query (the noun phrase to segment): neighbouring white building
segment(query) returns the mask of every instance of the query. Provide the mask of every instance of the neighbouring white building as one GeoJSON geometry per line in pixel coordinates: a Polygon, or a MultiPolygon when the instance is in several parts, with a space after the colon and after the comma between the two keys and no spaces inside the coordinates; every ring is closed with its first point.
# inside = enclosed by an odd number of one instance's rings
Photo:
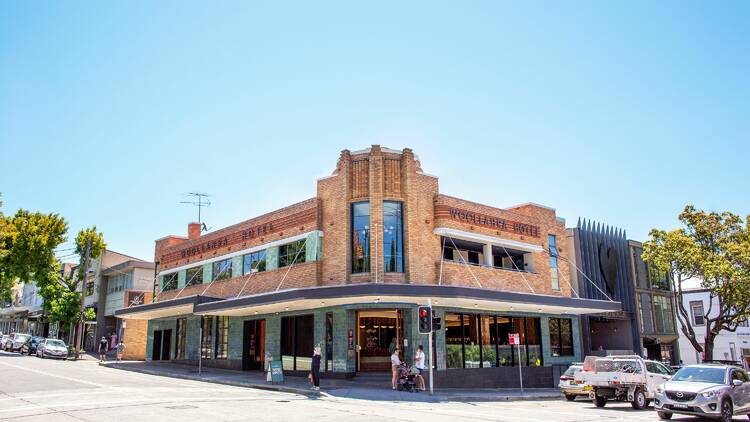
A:
{"type": "MultiPolygon", "coordinates": [[[[709,290],[700,288],[683,290],[683,304],[690,317],[690,321],[699,343],[703,344],[707,326],[705,317],[712,318],[718,314],[719,302],[718,298],[713,298],[713,307],[711,301],[709,290]]],[[[740,362],[747,368],[750,364],[750,328],[746,320],[735,332],[722,331],[715,339],[713,358],[719,360],[730,360],[740,362]]],[[[690,364],[700,363],[703,359],[702,354],[696,350],[678,326],[679,335],[679,345],[683,363],[690,364]]]]}

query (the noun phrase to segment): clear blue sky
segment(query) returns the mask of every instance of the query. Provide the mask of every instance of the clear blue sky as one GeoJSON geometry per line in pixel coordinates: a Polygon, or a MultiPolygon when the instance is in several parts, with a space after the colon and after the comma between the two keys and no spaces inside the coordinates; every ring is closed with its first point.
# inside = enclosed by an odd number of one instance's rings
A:
{"type": "Polygon", "coordinates": [[[317,177],[331,174],[341,149],[359,149],[374,143],[393,148],[411,147],[420,157],[425,171],[439,176],[441,192],[501,207],[531,201],[554,207],[573,226],[580,215],[627,229],[630,238],[643,240],[652,227],[671,228],[686,202],[705,209],[750,213],[750,103],[750,1],[702,2],[422,2],[329,3],[142,1],[114,2],[5,1],[0,10],[0,186],[6,215],[20,208],[61,213],[70,223],[72,233],[94,223],[104,232],[109,248],[150,260],[155,238],[184,233],[196,210],[179,203],[190,190],[214,194],[204,220],[216,229],[315,195],[317,177]]]}

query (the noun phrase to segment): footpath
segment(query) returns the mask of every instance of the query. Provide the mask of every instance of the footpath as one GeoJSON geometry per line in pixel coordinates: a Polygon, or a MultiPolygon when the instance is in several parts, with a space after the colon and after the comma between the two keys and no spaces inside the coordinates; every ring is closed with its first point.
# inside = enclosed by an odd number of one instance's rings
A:
{"type": "Polygon", "coordinates": [[[101,365],[109,368],[153,375],[275,391],[304,395],[311,398],[332,397],[382,401],[445,402],[449,401],[468,402],[491,401],[546,400],[562,399],[562,395],[558,389],[525,389],[523,393],[518,389],[434,389],[434,396],[426,392],[411,393],[391,390],[390,385],[390,377],[386,375],[364,375],[349,379],[330,379],[322,378],[320,391],[312,390],[308,378],[284,376],[284,383],[273,384],[266,381],[266,373],[259,371],[239,371],[204,368],[199,375],[197,367],[188,365],[160,362],[125,361],[121,362],[108,361],[101,365]]]}

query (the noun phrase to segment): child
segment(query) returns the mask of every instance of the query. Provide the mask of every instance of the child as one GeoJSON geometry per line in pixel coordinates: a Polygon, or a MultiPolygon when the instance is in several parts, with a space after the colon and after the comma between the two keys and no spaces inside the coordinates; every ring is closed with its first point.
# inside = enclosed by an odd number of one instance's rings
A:
{"type": "Polygon", "coordinates": [[[125,349],[125,346],[121,339],[116,347],[116,352],[117,360],[118,362],[122,360],[122,356],[125,349]]]}

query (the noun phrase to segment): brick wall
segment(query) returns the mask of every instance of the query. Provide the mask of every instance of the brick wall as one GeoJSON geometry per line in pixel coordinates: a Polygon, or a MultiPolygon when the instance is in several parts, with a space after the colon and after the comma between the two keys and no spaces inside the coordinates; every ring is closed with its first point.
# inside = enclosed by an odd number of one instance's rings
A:
{"type": "MultiPolygon", "coordinates": [[[[502,290],[529,291],[523,278],[530,282],[537,293],[571,295],[567,258],[572,249],[565,234],[564,222],[558,220],[554,209],[532,204],[503,209],[440,194],[437,178],[422,172],[421,165],[410,148],[397,153],[374,145],[367,150],[355,152],[342,151],[332,175],[317,181],[317,197],[205,235],[193,240],[169,237],[157,241],[156,252],[162,270],[218,256],[312,230],[322,230],[322,259],[316,264],[307,263],[295,266],[284,283],[284,288],[371,282],[376,278],[380,282],[438,284],[441,256],[440,236],[433,234],[436,227],[450,228],[538,245],[547,250],[547,234],[556,234],[561,257],[558,261],[561,291],[552,291],[551,285],[548,253],[534,253],[535,273],[520,274],[509,271],[486,268],[472,268],[483,287],[502,290]],[[384,274],[383,269],[382,203],[387,200],[402,201],[404,214],[404,272],[384,274]],[[351,275],[351,202],[370,201],[370,227],[381,232],[370,237],[371,273],[351,275]],[[459,220],[451,216],[451,207],[534,227],[534,232],[505,230],[459,220]],[[268,223],[275,224],[273,230],[234,244],[241,232],[268,223]],[[219,241],[218,246],[182,257],[180,250],[194,248],[211,241],[219,241]],[[277,221],[293,222],[282,227],[277,221]],[[221,242],[225,237],[231,240],[225,246],[221,242]]],[[[287,269],[272,270],[253,275],[243,295],[275,290],[287,269]]],[[[233,279],[214,283],[205,294],[231,298],[239,293],[246,279],[233,268],[233,279]]],[[[444,263],[443,284],[477,286],[465,267],[444,263]]],[[[210,281],[207,277],[203,285],[187,287],[179,296],[202,293],[210,281]]],[[[175,297],[180,289],[160,294],[159,301],[175,297]]],[[[180,274],[180,288],[185,284],[184,274],[180,274]]],[[[242,261],[235,258],[233,267],[239,267],[242,261]]],[[[268,259],[272,260],[274,251],[269,249],[268,259]]]]}

